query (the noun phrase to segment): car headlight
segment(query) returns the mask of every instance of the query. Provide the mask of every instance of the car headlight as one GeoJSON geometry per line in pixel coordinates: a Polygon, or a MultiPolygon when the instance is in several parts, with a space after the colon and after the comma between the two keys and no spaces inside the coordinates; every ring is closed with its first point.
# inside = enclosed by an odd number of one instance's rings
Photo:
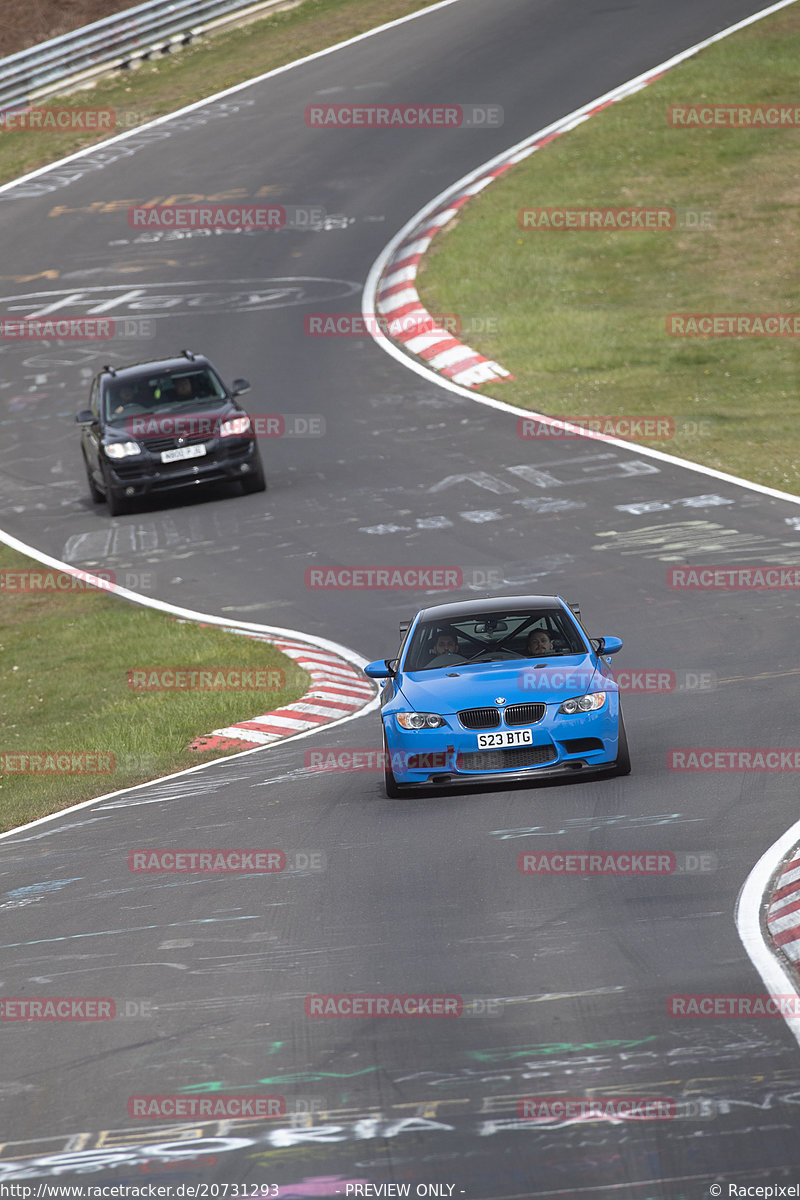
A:
{"type": "Polygon", "coordinates": [[[405,729],[415,730],[440,727],[446,724],[442,717],[437,714],[420,712],[411,712],[409,713],[398,713],[397,718],[399,725],[405,729]]]}
{"type": "Polygon", "coordinates": [[[560,706],[557,712],[569,715],[591,712],[600,709],[605,705],[607,693],[603,691],[567,699],[560,706]]]}
{"type": "Polygon", "coordinates": [[[141,448],[137,442],[133,441],[127,441],[125,442],[111,442],[104,445],[104,451],[107,456],[113,459],[117,459],[141,453],[141,448]]]}
{"type": "Polygon", "coordinates": [[[246,415],[228,419],[222,422],[220,426],[220,437],[237,436],[242,436],[250,431],[251,425],[249,416],[246,415]]]}

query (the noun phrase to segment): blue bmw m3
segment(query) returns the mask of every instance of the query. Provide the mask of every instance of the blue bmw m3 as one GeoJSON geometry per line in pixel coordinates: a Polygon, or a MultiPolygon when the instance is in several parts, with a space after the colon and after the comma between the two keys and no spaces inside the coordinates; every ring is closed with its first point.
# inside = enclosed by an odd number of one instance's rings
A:
{"type": "Polygon", "coordinates": [[[364,670],[369,677],[384,681],[382,700],[386,794],[394,799],[408,789],[436,788],[472,782],[531,780],[586,771],[625,775],[631,770],[619,694],[608,659],[622,647],[621,639],[610,636],[590,638],[581,623],[578,610],[559,596],[520,596],[437,605],[421,610],[407,628],[397,659],[372,661],[364,670]]]}

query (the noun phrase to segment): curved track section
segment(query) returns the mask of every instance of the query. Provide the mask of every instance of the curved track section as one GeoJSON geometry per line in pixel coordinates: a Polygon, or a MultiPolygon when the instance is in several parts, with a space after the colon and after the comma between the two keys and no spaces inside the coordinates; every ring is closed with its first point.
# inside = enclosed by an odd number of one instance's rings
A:
{"type": "Polygon", "coordinates": [[[352,764],[352,749],[378,747],[374,718],[339,727],[94,803],[2,841],[4,996],[112,996],[130,1016],[103,1023],[18,1022],[4,1044],[2,1180],[273,1184],[284,1198],[342,1194],[369,1181],[479,1198],[559,1194],[696,1195],[715,1178],[779,1182],[799,1164],[796,1042],[782,1021],[682,1020],[667,1008],[671,994],[760,992],[762,983],[743,953],[730,914],[753,859],[794,820],[795,794],[786,776],[669,771],[674,747],[793,744],[794,610],[785,593],[685,593],[668,587],[674,565],[800,563],[796,504],[620,445],[590,441],[532,451],[493,407],[409,371],[363,338],[311,338],[303,327],[309,313],[350,314],[385,240],[442,191],[514,143],[756,10],[747,0],[579,6],[548,0],[459,0],[56,168],[0,196],[4,313],[104,312],[139,321],[111,351],[124,361],[185,344],[207,351],[225,374],[255,379],[254,411],[325,417],[325,437],[277,439],[263,449],[271,487],[267,497],[208,493],[109,519],[86,499],[72,420],[99,357],[91,346],[2,345],[0,500],[6,530],[60,561],[148,576],[160,600],[234,620],[295,627],[357,647],[366,659],[394,653],[399,622],[438,592],[323,589],[309,583],[310,566],[461,567],[466,597],[488,589],[560,591],[581,602],[590,631],[624,636],[623,668],[674,670],[674,688],[625,697],[635,772],[630,778],[386,803],[376,771],[314,770],[310,746],[352,764]],[[130,204],[226,193],[325,207],[328,218],[308,232],[146,238],[126,226],[130,204]],[[504,107],[503,128],[453,131],[308,129],[302,115],[316,99],[464,103],[476,98],[504,107]],[[517,870],[519,852],[664,852],[714,861],[716,870],[664,877],[530,877],[517,870]],[[283,848],[291,868],[279,874],[147,875],[128,869],[129,852],[182,846],[283,848]],[[471,1016],[444,1019],[318,1018],[306,1014],[305,997],[329,993],[461,995],[471,1016]],[[518,1105],[529,1096],[648,1096],[675,1101],[669,1120],[524,1119],[518,1105]],[[208,1109],[169,1120],[130,1117],[132,1096],[283,1096],[287,1118],[228,1120],[208,1109]]]}

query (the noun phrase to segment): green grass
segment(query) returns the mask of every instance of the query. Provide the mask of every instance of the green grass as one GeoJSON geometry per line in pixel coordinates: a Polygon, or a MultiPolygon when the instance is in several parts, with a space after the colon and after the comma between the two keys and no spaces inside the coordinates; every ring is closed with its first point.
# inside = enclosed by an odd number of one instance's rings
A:
{"type": "MultiPolygon", "coordinates": [[[[243,26],[205,38],[169,56],[162,56],[129,71],[119,71],[88,88],[46,100],[46,107],[86,107],[116,110],[118,131],[138,125],[397,18],[428,7],[436,0],[304,0],[295,7],[266,15],[243,26]]],[[[71,132],[52,134],[17,130],[0,132],[0,182],[6,182],[109,136],[71,132]]]]}
{"type": "MultiPolygon", "coordinates": [[[[0,589],[0,754],[95,751],[114,756],[116,767],[111,774],[82,775],[0,774],[0,830],[5,830],[86,799],[220,757],[220,752],[187,750],[190,741],[217,728],[264,713],[300,697],[309,688],[309,675],[271,645],[211,627],[182,622],[99,591],[23,594],[0,589]],[[128,685],[128,672],[134,668],[181,667],[280,669],[285,672],[285,686],[279,691],[135,691],[128,685]]],[[[0,544],[0,570],[44,570],[41,565],[0,544]]]]}
{"type": "Polygon", "coordinates": [[[423,263],[418,287],[428,310],[489,319],[494,333],[465,335],[467,342],[511,371],[516,379],[481,389],[518,406],[558,416],[652,415],[673,418],[678,432],[671,440],[650,443],[669,452],[795,494],[800,494],[797,403],[798,339],[668,337],[664,320],[672,312],[800,312],[800,239],[797,220],[799,130],[672,129],[665,114],[670,103],[794,103],[800,57],[800,10],[796,5],[707,49],[634,96],[618,103],[536,152],[471,201],[436,241],[423,263]],[[524,207],[656,205],[712,211],[713,230],[661,232],[617,232],[520,230],[517,213],[524,207]]]}

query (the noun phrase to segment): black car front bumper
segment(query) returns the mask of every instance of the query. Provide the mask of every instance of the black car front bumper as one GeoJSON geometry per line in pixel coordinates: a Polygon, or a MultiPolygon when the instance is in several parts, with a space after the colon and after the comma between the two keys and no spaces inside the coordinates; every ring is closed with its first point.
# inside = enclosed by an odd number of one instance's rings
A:
{"type": "Polygon", "coordinates": [[[258,471],[261,465],[256,443],[253,439],[230,439],[229,445],[216,440],[206,444],[207,451],[204,456],[170,463],[161,462],[159,454],[147,451],[128,460],[106,460],[107,480],[114,489],[130,497],[141,496],[176,489],[219,482],[240,480],[258,471]]]}

